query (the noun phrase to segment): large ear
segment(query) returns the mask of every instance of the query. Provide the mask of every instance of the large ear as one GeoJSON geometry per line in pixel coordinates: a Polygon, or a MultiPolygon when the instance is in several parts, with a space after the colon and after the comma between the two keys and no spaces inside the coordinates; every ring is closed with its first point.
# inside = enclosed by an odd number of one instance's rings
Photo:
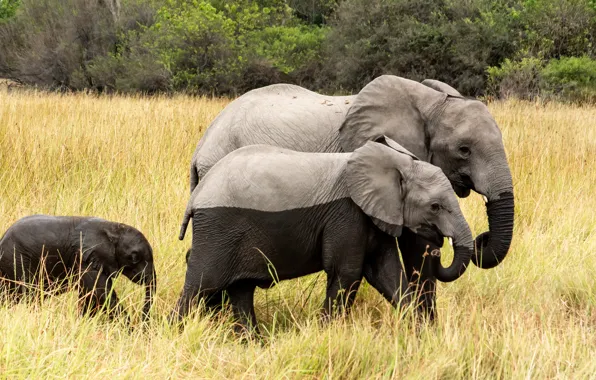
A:
{"type": "Polygon", "coordinates": [[[414,160],[418,161],[419,159],[418,157],[393,140],[389,138],[386,136],[381,136],[377,138],[372,141],[386,145],[395,150],[401,153],[409,156],[414,160]]]}
{"type": "Polygon", "coordinates": [[[438,91],[442,92],[450,96],[455,97],[463,98],[463,96],[454,88],[441,81],[430,79],[426,79],[421,82],[421,83],[426,86],[438,91]]]}
{"type": "Polygon", "coordinates": [[[413,158],[406,154],[401,153],[384,142],[390,140],[384,137],[374,141],[370,141],[355,151],[348,161],[346,173],[346,181],[351,198],[373,221],[383,231],[393,236],[400,236],[403,225],[403,216],[404,194],[402,186],[402,172],[412,165],[413,158]]]}
{"type": "Polygon", "coordinates": [[[339,130],[339,139],[342,149],[347,152],[353,151],[379,136],[384,135],[397,140],[401,136],[408,136],[413,144],[418,144],[421,151],[425,150],[424,139],[424,125],[432,109],[435,109],[437,104],[443,101],[448,97],[444,94],[433,91],[417,82],[391,75],[384,75],[375,79],[365,86],[355,98],[339,130]]]}
{"type": "Polygon", "coordinates": [[[114,223],[106,222],[106,226],[103,231],[108,239],[110,243],[112,243],[115,248],[119,241],[127,226],[120,223],[114,223]]]}
{"type": "Polygon", "coordinates": [[[98,229],[96,225],[87,230],[82,231],[83,235],[83,262],[88,264],[93,268],[98,270],[103,267],[104,272],[109,274],[119,271],[116,255],[116,246],[121,234],[121,229],[117,226],[109,224],[105,229],[98,229]]]}

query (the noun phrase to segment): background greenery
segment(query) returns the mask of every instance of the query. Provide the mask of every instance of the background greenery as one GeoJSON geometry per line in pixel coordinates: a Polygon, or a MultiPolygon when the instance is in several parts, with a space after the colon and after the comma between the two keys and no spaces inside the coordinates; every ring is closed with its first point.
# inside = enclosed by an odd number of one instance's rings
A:
{"type": "Polygon", "coordinates": [[[256,87],[279,82],[295,83],[327,93],[356,92],[377,75],[389,73],[417,80],[432,78],[447,82],[468,96],[543,98],[593,102],[596,98],[596,0],[230,0],[0,0],[0,76],[22,83],[51,89],[130,93],[183,92],[194,94],[237,95],[256,87]]]}

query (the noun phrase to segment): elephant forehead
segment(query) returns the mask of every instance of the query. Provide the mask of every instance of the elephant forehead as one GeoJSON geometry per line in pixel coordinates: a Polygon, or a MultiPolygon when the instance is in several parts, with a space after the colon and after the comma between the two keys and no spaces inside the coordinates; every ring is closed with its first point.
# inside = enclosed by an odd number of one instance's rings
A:
{"type": "Polygon", "coordinates": [[[193,201],[193,208],[234,207],[273,212],[313,206],[326,203],[349,196],[343,181],[343,174],[349,154],[324,154],[302,153],[287,151],[277,148],[278,152],[252,152],[252,154],[241,154],[237,151],[230,154],[221,164],[216,165],[201,182],[201,186],[193,201]]]}

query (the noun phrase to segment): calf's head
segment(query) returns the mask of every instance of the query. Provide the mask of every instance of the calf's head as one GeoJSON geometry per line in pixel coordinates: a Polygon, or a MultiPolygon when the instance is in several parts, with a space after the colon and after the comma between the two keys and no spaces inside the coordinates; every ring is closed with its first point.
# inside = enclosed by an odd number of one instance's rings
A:
{"type": "Polygon", "coordinates": [[[132,281],[145,286],[145,299],[143,309],[143,318],[147,320],[156,289],[156,275],[153,258],[153,251],[151,246],[143,234],[135,228],[124,224],[116,223],[106,223],[103,231],[108,240],[97,245],[103,249],[96,249],[93,260],[97,261],[103,267],[103,271],[107,274],[113,276],[120,272],[132,281]]]}
{"type": "Polygon", "coordinates": [[[444,236],[453,238],[455,255],[452,264],[446,268],[441,265],[438,257],[434,258],[435,275],[441,281],[447,282],[456,280],[463,274],[474,252],[474,243],[470,229],[462,214],[456,196],[450,183],[440,168],[419,160],[412,154],[391,139],[383,136],[373,141],[368,142],[363,146],[355,150],[349,160],[346,171],[346,179],[351,198],[372,220],[384,232],[397,237],[401,235],[402,228],[406,227],[437,245],[442,246],[444,236]]]}

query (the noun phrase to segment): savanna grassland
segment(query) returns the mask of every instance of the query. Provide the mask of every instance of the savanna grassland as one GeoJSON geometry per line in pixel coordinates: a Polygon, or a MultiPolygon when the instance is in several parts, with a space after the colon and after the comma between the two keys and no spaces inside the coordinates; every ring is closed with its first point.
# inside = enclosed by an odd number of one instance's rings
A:
{"type": "MultiPolygon", "coordinates": [[[[458,282],[439,285],[438,323],[414,328],[407,318],[401,319],[373,289],[363,285],[350,316],[327,325],[319,324],[317,313],[323,298],[323,274],[285,282],[270,290],[257,292],[256,308],[267,342],[240,344],[231,333],[231,319],[226,314],[211,318],[195,313],[182,333],[165,322],[182,286],[185,272],[184,253],[191,240],[177,241],[179,225],[188,195],[188,166],[196,144],[210,122],[228,101],[178,96],[169,98],[103,97],[0,91],[0,234],[21,216],[37,213],[98,216],[130,224],[142,230],[154,247],[158,280],[157,298],[149,328],[130,331],[120,323],[107,323],[103,318],[79,318],[75,292],[26,304],[0,304],[0,377],[21,378],[91,377],[96,378],[464,378],[590,378],[596,375],[596,112],[596,108],[520,102],[490,103],[490,108],[502,130],[514,181],[516,200],[516,221],[511,252],[502,265],[489,271],[471,267],[458,282]]],[[[481,196],[474,194],[460,203],[475,234],[488,228],[481,196]]],[[[136,322],[142,301],[142,289],[121,278],[116,289],[136,322]]],[[[444,260],[451,258],[447,248],[444,260]]]]}

